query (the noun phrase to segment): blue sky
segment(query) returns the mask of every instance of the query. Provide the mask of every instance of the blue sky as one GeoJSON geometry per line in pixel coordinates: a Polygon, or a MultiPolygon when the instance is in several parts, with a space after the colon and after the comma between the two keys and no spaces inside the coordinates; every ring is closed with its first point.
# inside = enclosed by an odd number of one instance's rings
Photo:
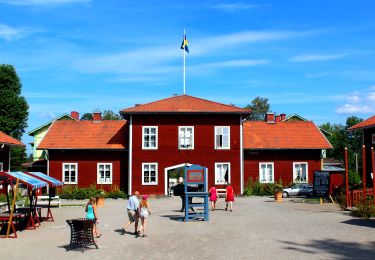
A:
{"type": "Polygon", "coordinates": [[[60,114],[76,110],[81,113],[107,109],[118,111],[122,108],[182,93],[182,52],[179,48],[182,40],[183,28],[187,30],[190,52],[187,56],[187,94],[244,107],[256,96],[269,97],[272,111],[279,113],[297,113],[319,124],[325,122],[344,123],[347,116],[356,115],[365,118],[375,114],[375,2],[369,1],[284,0],[256,1],[136,1],[62,0],[0,0],[0,62],[14,64],[23,84],[23,93],[30,106],[29,131],[60,114]]]}

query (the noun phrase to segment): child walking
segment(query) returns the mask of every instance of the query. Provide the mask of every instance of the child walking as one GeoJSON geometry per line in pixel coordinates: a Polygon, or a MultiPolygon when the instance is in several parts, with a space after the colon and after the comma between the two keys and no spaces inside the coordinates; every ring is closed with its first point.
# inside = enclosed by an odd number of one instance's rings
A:
{"type": "Polygon", "coordinates": [[[148,197],[147,195],[143,195],[142,199],[140,203],[140,215],[142,227],[141,226],[140,232],[141,232],[144,234],[141,236],[146,237],[147,237],[146,233],[147,219],[150,214],[151,216],[151,213],[149,209],[148,197]]]}
{"type": "Polygon", "coordinates": [[[96,199],[95,197],[91,197],[86,205],[85,212],[86,210],[86,218],[95,220],[95,223],[93,227],[93,232],[95,237],[97,238],[101,237],[101,235],[98,230],[96,223],[99,222],[96,208],[96,199]]]}
{"type": "Polygon", "coordinates": [[[211,205],[212,211],[214,211],[216,207],[216,203],[218,198],[218,194],[217,190],[215,186],[212,186],[209,190],[209,200],[211,201],[211,205]]]}
{"type": "Polygon", "coordinates": [[[233,205],[234,199],[234,195],[233,188],[230,183],[227,183],[226,188],[226,206],[225,210],[227,211],[228,209],[228,205],[231,212],[232,212],[233,205]]]}

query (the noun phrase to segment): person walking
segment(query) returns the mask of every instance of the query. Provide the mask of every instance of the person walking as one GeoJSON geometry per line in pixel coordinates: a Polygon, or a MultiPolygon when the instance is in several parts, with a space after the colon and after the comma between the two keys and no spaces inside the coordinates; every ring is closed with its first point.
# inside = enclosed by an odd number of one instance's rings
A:
{"type": "Polygon", "coordinates": [[[136,190],[130,198],[129,198],[127,206],[127,211],[128,217],[129,219],[127,223],[123,228],[122,234],[123,236],[126,232],[126,230],[130,225],[130,224],[134,222],[135,224],[135,229],[134,234],[136,238],[139,236],[138,226],[139,214],[139,202],[137,196],[139,196],[139,192],[137,191],[136,190]]]}
{"type": "Polygon", "coordinates": [[[209,199],[211,203],[212,212],[213,211],[214,211],[216,207],[216,203],[218,198],[218,194],[217,190],[215,186],[212,186],[209,190],[209,199]]]}
{"type": "Polygon", "coordinates": [[[87,203],[85,208],[86,214],[86,218],[92,220],[94,220],[93,232],[95,237],[97,238],[101,237],[101,234],[99,232],[96,224],[99,222],[97,213],[96,204],[96,199],[95,197],[91,197],[87,203]]]}
{"type": "Polygon", "coordinates": [[[142,226],[139,231],[143,233],[142,237],[147,237],[146,233],[147,219],[151,213],[149,208],[148,197],[147,195],[144,195],[140,203],[140,217],[142,225],[142,226]]]}
{"type": "Polygon", "coordinates": [[[233,188],[229,182],[226,185],[226,206],[225,210],[227,211],[228,209],[228,205],[230,210],[232,213],[234,198],[234,193],[233,188]]]}

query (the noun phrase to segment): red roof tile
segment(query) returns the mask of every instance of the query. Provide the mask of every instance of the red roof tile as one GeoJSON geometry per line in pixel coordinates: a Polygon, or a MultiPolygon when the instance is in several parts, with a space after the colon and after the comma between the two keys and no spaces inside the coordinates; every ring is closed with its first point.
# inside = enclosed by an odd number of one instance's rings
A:
{"type": "Polygon", "coordinates": [[[123,114],[146,113],[225,113],[246,114],[250,114],[250,110],[220,103],[199,98],[187,95],[179,95],[149,103],[136,106],[124,109],[120,112],[123,114]]]}
{"type": "Polygon", "coordinates": [[[373,126],[375,127],[375,116],[373,116],[369,118],[349,128],[348,130],[354,130],[361,129],[373,126]]]}
{"type": "Polygon", "coordinates": [[[244,148],[247,149],[329,149],[333,147],[312,121],[308,121],[304,122],[303,121],[281,122],[274,123],[245,121],[244,125],[244,148]]]}
{"type": "Polygon", "coordinates": [[[25,144],[24,144],[18,140],[0,131],[0,144],[6,144],[12,146],[25,146],[25,144]]]}
{"type": "Polygon", "coordinates": [[[53,122],[47,134],[37,148],[40,149],[125,149],[126,133],[125,129],[126,121],[120,120],[104,120],[99,122],[87,121],[89,120],[80,121],[62,120],[53,122]]]}

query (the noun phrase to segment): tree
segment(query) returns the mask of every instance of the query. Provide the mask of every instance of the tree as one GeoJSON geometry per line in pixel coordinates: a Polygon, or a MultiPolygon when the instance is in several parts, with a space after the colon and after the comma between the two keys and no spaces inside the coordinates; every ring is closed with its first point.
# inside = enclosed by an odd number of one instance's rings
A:
{"type": "MultiPolygon", "coordinates": [[[[20,140],[27,126],[28,114],[28,105],[25,99],[21,94],[22,85],[16,71],[12,65],[0,64],[0,95],[1,99],[0,106],[0,131],[1,131],[19,140],[20,140]]],[[[25,148],[13,147],[11,149],[11,161],[12,169],[20,169],[22,162],[23,164],[26,160],[25,148]]]]}
{"type": "Polygon", "coordinates": [[[110,110],[104,110],[103,114],[102,115],[102,120],[121,120],[121,116],[117,114],[110,110]]]}
{"type": "Polygon", "coordinates": [[[81,117],[80,121],[81,120],[92,120],[93,119],[92,114],[93,113],[84,113],[81,117]]]}
{"type": "MultiPolygon", "coordinates": [[[[333,149],[327,151],[327,157],[340,160],[344,160],[344,148],[347,147],[349,151],[348,156],[348,165],[350,169],[356,169],[356,155],[358,161],[361,161],[361,155],[362,135],[362,131],[348,131],[348,128],[362,121],[360,118],[353,116],[347,118],[345,125],[337,124],[324,123],[319,127],[331,133],[332,135],[327,137],[333,147],[333,149]]],[[[359,165],[359,171],[361,166],[359,165]]]]}
{"type": "Polygon", "coordinates": [[[249,115],[248,120],[253,121],[264,121],[265,119],[265,114],[270,110],[270,106],[268,102],[268,98],[257,97],[251,101],[251,104],[247,105],[245,108],[253,110],[250,116],[249,115]]]}

